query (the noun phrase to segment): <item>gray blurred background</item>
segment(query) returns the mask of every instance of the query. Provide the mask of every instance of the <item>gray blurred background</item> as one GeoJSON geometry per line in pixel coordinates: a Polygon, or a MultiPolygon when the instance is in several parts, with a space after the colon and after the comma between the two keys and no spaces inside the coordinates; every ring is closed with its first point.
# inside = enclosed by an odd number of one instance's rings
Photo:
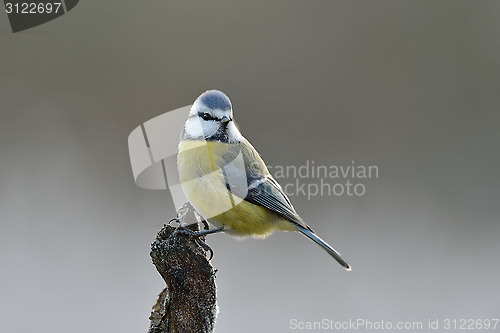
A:
{"type": "Polygon", "coordinates": [[[264,240],[237,240],[225,235],[213,235],[207,240],[214,250],[220,312],[215,332],[290,332],[290,319],[302,321],[365,319],[376,321],[426,321],[430,319],[499,318],[500,241],[499,173],[500,163],[500,1],[249,1],[233,3],[221,1],[81,1],[71,12],[50,23],[13,35],[5,15],[0,14],[0,331],[11,333],[38,332],[147,332],[150,310],[164,284],[149,258],[149,247],[161,225],[176,214],[167,191],[142,190],[133,183],[126,138],[136,126],[164,112],[192,103],[203,90],[216,88],[225,91],[232,100],[236,118],[244,135],[254,144],[269,165],[303,165],[308,159],[323,165],[378,165],[380,178],[366,181],[366,194],[361,197],[335,196],[291,197],[297,211],[325,239],[338,248],[354,268],[347,273],[324,252],[300,235],[280,232],[264,240]]]}

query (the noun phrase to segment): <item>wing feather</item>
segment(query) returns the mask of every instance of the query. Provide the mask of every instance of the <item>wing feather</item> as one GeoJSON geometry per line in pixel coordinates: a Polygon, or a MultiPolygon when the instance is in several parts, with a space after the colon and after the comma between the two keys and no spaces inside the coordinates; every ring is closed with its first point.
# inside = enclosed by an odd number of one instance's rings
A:
{"type": "Polygon", "coordinates": [[[227,161],[223,167],[223,171],[226,182],[226,186],[233,194],[246,201],[266,208],[276,213],[286,219],[294,223],[309,229],[296,212],[289,199],[277,181],[270,175],[265,163],[248,141],[240,144],[239,154],[235,154],[235,150],[223,160],[227,161]]]}

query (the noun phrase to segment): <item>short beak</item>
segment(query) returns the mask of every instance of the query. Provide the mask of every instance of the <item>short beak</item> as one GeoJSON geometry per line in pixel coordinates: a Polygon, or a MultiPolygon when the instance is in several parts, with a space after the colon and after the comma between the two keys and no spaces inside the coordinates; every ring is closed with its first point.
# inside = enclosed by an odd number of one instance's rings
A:
{"type": "Polygon", "coordinates": [[[221,120],[220,121],[223,125],[227,125],[231,120],[232,119],[227,116],[223,116],[221,120]]]}

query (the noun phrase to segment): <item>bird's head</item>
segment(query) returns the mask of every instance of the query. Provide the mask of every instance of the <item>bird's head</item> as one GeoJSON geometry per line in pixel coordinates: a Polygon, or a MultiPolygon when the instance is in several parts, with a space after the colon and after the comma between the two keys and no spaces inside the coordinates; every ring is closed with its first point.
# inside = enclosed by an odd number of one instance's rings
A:
{"type": "Polygon", "coordinates": [[[241,141],[242,137],[238,129],[233,120],[233,113],[231,101],[223,92],[216,90],[208,90],[202,94],[196,99],[191,108],[188,119],[185,124],[183,132],[183,139],[190,139],[217,141],[229,143],[233,143],[241,141]]]}

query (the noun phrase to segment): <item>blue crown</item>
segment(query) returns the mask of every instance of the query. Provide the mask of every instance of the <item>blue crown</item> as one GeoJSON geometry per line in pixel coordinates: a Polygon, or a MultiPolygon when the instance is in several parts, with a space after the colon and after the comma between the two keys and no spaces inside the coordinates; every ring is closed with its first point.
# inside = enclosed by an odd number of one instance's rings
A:
{"type": "Polygon", "coordinates": [[[199,100],[210,109],[217,109],[226,110],[231,109],[231,103],[229,99],[223,92],[216,90],[209,90],[200,95],[199,100]]]}

